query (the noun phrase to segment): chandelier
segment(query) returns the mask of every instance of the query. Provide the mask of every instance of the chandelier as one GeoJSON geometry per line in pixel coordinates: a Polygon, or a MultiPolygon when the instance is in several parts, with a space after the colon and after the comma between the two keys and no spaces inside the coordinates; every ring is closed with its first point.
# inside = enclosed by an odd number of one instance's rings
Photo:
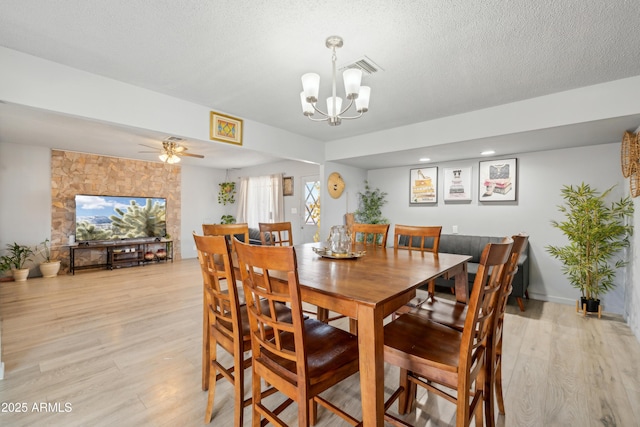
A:
{"type": "Polygon", "coordinates": [[[301,77],[303,89],[300,95],[303,112],[303,114],[313,121],[327,121],[330,126],[335,126],[340,125],[343,119],[355,119],[359,118],[368,110],[370,95],[370,87],[361,85],[362,71],[358,69],[348,69],[344,71],[343,75],[346,97],[350,101],[346,108],[342,109],[342,98],[336,96],[336,49],[343,46],[343,39],[338,36],[331,36],[326,39],[326,47],[332,50],[332,96],[327,99],[327,113],[320,110],[316,105],[318,98],[320,76],[315,73],[309,73],[305,74],[301,77]],[[342,116],[355,103],[355,110],[359,115],[351,116],[342,116]],[[323,118],[312,118],[315,112],[320,114],[323,118]]]}

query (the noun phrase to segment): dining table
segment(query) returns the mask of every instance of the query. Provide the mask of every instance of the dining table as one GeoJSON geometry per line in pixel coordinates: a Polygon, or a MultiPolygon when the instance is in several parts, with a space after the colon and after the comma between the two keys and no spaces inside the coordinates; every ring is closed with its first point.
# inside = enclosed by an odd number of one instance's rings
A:
{"type": "Polygon", "coordinates": [[[295,246],[302,301],[348,316],[357,321],[357,329],[363,426],[382,426],[384,421],[384,319],[415,297],[417,288],[440,276],[455,279],[455,290],[456,300],[466,303],[469,293],[467,275],[467,262],[472,258],[466,255],[426,252],[380,247],[354,245],[348,254],[335,258],[321,252],[322,243],[308,243],[295,246]]]}

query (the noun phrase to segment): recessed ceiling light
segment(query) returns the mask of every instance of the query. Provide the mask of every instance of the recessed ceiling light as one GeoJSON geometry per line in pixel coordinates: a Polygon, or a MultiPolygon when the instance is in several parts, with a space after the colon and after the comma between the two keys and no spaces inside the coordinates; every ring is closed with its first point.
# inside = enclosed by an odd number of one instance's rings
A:
{"type": "Polygon", "coordinates": [[[481,156],[482,154],[483,156],[495,154],[495,151],[493,150],[488,150],[481,152],[481,156]]]}
{"type": "Polygon", "coordinates": [[[432,160],[429,158],[420,158],[419,161],[422,162],[428,162],[432,160]]]}

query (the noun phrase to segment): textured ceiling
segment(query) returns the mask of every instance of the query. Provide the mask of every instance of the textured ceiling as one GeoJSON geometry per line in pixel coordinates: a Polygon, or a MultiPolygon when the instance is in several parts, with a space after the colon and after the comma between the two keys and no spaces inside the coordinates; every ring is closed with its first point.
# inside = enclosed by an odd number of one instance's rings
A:
{"type": "Polygon", "coordinates": [[[0,3],[0,45],[66,65],[204,105],[211,108],[326,142],[628,77],[640,75],[640,1],[596,0],[436,1],[367,0],[307,2],[293,0],[207,1],[110,0],[102,3],[83,0],[5,0],[0,3]],[[345,64],[366,55],[384,70],[363,79],[372,89],[370,111],[360,120],[345,122],[339,128],[310,122],[302,116],[299,102],[300,76],[309,70],[321,74],[321,100],[330,92],[330,52],[323,43],[330,34],[342,35],[346,44],[338,52],[338,64],[345,64]]]}

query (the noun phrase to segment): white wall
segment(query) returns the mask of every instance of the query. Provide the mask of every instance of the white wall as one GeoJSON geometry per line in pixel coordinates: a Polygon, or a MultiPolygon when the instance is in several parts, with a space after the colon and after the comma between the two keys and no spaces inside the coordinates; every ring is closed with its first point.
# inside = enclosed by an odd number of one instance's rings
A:
{"type": "MultiPolygon", "coordinates": [[[[546,245],[564,244],[566,240],[562,233],[549,225],[552,219],[563,220],[556,207],[563,202],[559,192],[563,184],[578,184],[583,181],[601,190],[617,185],[612,194],[613,199],[627,194],[627,184],[620,172],[620,144],[606,144],[589,147],[522,154],[517,156],[518,176],[517,202],[483,203],[478,202],[478,163],[480,159],[428,165],[438,167],[438,204],[431,206],[409,206],[409,167],[372,170],[368,172],[369,184],[387,192],[389,202],[383,209],[383,214],[393,223],[388,233],[393,234],[393,224],[424,225],[438,224],[443,226],[443,234],[452,234],[452,225],[457,225],[461,234],[501,236],[524,232],[530,234],[530,280],[529,293],[531,298],[573,304],[579,295],[562,274],[560,262],[550,257],[545,250],[546,245]],[[443,167],[473,167],[473,201],[467,204],[443,202],[443,167]]],[[[617,288],[601,298],[606,311],[620,314],[624,312],[625,276],[624,271],[616,277],[617,288]]]]}
{"type": "MultiPolygon", "coordinates": [[[[8,143],[0,143],[0,253],[4,253],[7,244],[16,243],[33,247],[51,236],[51,152],[49,148],[39,147],[8,143]]],[[[37,265],[43,260],[39,258],[26,265],[32,270],[30,275],[39,274],[37,265]]]]}
{"type": "Polygon", "coordinates": [[[202,234],[202,223],[220,223],[222,215],[229,214],[235,215],[232,211],[231,205],[222,205],[218,203],[217,197],[219,189],[218,184],[225,181],[225,170],[193,166],[182,166],[181,177],[181,204],[182,208],[181,215],[181,254],[183,258],[196,258],[197,254],[192,235],[194,231],[198,234],[202,234]]]}
{"type": "MultiPolygon", "coordinates": [[[[625,300],[625,310],[624,314],[631,329],[635,336],[640,340],[640,284],[636,283],[640,276],[640,248],[640,219],[640,207],[636,203],[633,221],[634,229],[634,234],[629,252],[630,265],[627,269],[625,300]]],[[[637,128],[636,133],[640,133],[640,128],[637,128]]]]}

